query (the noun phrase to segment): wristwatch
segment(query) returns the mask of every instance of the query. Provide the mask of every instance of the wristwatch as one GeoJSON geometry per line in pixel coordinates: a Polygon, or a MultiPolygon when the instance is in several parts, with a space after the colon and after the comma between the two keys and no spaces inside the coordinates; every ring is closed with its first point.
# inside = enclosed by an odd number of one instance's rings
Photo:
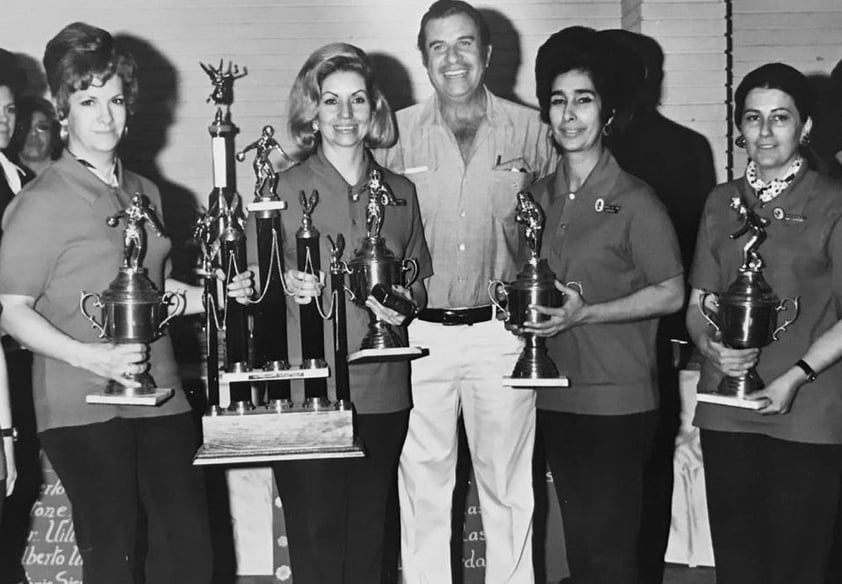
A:
{"type": "Polygon", "coordinates": [[[795,364],[795,366],[801,369],[805,374],[807,376],[806,383],[811,383],[817,378],[817,374],[813,368],[803,360],[798,360],[795,364]]]}
{"type": "Polygon", "coordinates": [[[17,429],[14,426],[9,428],[0,428],[0,435],[4,438],[11,437],[13,441],[17,441],[18,435],[17,429]]]}

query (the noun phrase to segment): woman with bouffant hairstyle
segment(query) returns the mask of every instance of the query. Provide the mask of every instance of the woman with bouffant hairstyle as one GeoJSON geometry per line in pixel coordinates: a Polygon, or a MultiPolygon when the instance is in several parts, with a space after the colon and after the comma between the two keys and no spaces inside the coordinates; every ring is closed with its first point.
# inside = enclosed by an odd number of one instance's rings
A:
{"type": "Polygon", "coordinates": [[[358,73],[364,81],[371,104],[371,121],[365,139],[365,146],[369,148],[387,148],[393,145],[397,137],[391,109],[384,95],[375,82],[374,72],[368,57],[359,49],[352,45],[341,43],[333,43],[316,50],[307,60],[296,78],[289,97],[289,124],[290,134],[300,148],[307,154],[314,152],[320,141],[319,135],[313,124],[318,114],[321,85],[325,78],[337,71],[352,71],[358,73]]]}
{"type": "MultiPolygon", "coordinates": [[[[33,352],[33,390],[39,439],[71,502],[76,541],[83,561],[83,577],[85,584],[132,584],[139,573],[151,584],[209,584],[212,575],[207,507],[202,474],[191,465],[198,442],[191,409],[180,383],[171,340],[167,334],[148,344],[104,342],[79,311],[79,292],[107,290],[123,259],[123,230],[109,227],[106,221],[125,209],[138,193],[149,203],[148,213],[160,214],[161,196],[154,183],[123,168],[116,152],[127,126],[128,116],[137,91],[135,59],[118,48],[108,32],[82,22],[66,26],[47,45],[43,62],[58,111],[65,148],[61,157],[45,170],[10,204],[5,217],[5,231],[0,253],[0,301],[4,306],[0,326],[33,352]],[[112,379],[132,390],[140,385],[130,377],[148,370],[159,387],[173,387],[175,395],[158,407],[86,404],[86,395],[104,391],[112,379]],[[138,511],[145,515],[147,541],[138,542],[138,511]],[[137,555],[138,548],[147,550],[143,558],[137,555]]],[[[187,288],[187,312],[201,311],[201,290],[169,279],[166,264],[171,245],[166,235],[148,237],[143,265],[158,291],[187,288]]]]}

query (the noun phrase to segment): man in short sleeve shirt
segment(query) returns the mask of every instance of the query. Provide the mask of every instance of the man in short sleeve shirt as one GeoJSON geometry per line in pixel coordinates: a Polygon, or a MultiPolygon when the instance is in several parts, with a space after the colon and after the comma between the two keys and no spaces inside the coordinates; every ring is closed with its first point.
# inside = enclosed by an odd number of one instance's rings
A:
{"type": "Polygon", "coordinates": [[[525,256],[525,244],[514,219],[517,193],[554,168],[556,161],[546,126],[541,123],[538,112],[499,98],[485,88],[484,79],[491,52],[487,25],[474,7],[458,0],[438,0],[422,18],[418,43],[435,94],[426,101],[398,112],[399,144],[379,155],[384,165],[409,177],[416,185],[426,238],[433,258],[433,276],[426,281],[429,297],[428,306],[409,329],[412,344],[430,348],[430,356],[412,363],[413,401],[408,436],[401,456],[399,478],[402,538],[402,570],[406,584],[450,583],[451,506],[457,455],[457,418],[462,414],[472,458],[486,542],[486,583],[534,583],[531,548],[533,501],[531,466],[535,426],[535,391],[502,387],[502,377],[510,375],[522,344],[497,321],[487,293],[489,279],[514,280],[525,256]]]}

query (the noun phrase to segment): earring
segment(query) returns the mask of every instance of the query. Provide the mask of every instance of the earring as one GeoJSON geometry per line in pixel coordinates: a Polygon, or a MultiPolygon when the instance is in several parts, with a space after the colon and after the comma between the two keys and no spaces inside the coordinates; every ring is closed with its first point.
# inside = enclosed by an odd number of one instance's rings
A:
{"type": "Polygon", "coordinates": [[[63,143],[67,143],[69,133],[68,130],[66,121],[61,121],[60,126],[59,135],[60,139],[63,143]]]}
{"type": "Polygon", "coordinates": [[[311,126],[314,133],[318,133],[319,131],[319,127],[318,122],[317,120],[313,120],[311,126]]]}
{"type": "Polygon", "coordinates": [[[128,125],[125,125],[122,134],[122,138],[126,138],[127,137],[129,132],[128,125]]]}
{"type": "Polygon", "coordinates": [[[743,135],[739,135],[735,140],[735,145],[743,150],[746,146],[746,140],[744,136],[743,135]]]}
{"type": "Polygon", "coordinates": [[[602,135],[605,137],[609,137],[611,133],[611,120],[610,120],[603,126],[602,131],[602,135]]]}
{"type": "Polygon", "coordinates": [[[811,141],[811,137],[810,133],[805,133],[802,137],[800,141],[800,145],[803,147],[806,147],[810,145],[811,141]]]}

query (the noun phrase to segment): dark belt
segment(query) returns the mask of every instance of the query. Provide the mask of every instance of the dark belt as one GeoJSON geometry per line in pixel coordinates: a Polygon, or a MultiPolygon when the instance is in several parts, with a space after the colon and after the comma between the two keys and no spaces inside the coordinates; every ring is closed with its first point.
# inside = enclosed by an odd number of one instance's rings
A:
{"type": "Polygon", "coordinates": [[[446,326],[463,325],[470,325],[478,323],[490,321],[494,318],[494,307],[490,305],[479,307],[456,309],[425,308],[419,312],[417,319],[427,322],[442,324],[446,326]]]}

